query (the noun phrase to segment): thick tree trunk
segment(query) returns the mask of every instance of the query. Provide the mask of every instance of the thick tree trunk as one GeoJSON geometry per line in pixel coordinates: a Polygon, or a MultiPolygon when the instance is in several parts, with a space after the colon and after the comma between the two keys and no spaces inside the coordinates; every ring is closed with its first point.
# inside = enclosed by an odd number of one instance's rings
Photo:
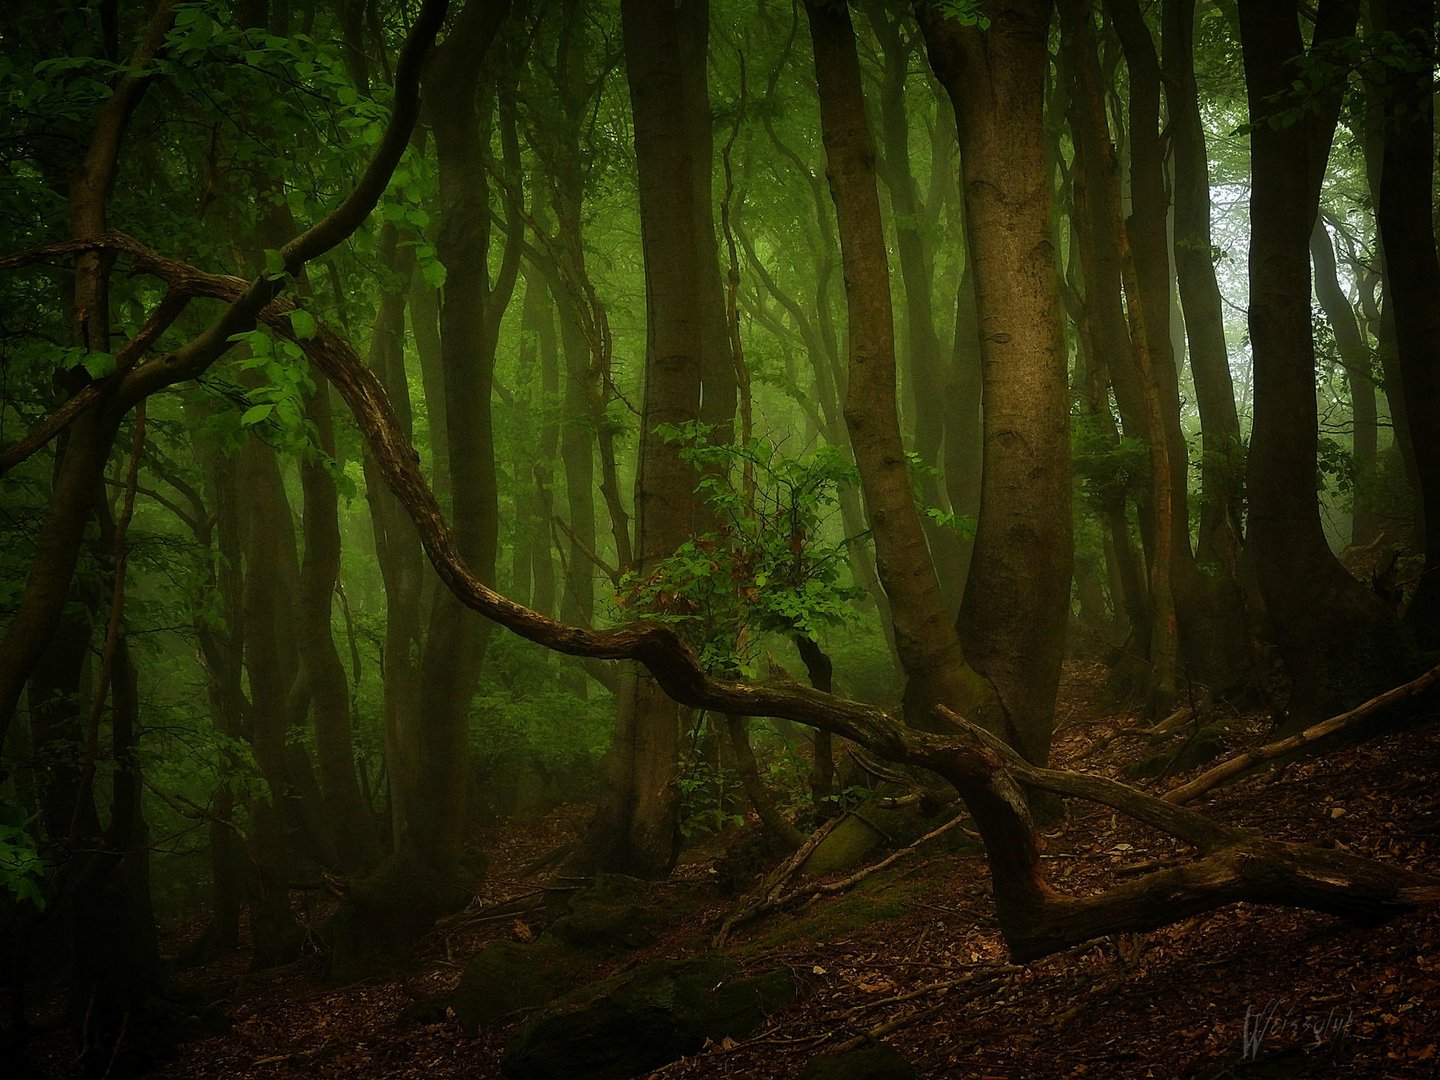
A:
{"type": "MultiPolygon", "coordinates": [[[[1279,652],[1292,682],[1292,725],[1331,713],[1407,676],[1413,666],[1413,650],[1402,627],[1377,597],[1346,572],[1328,547],[1320,521],[1316,479],[1318,434],[1315,395],[1315,358],[1311,328],[1309,243],[1318,209],[1319,193],[1339,105],[1339,89],[1307,108],[1302,121],[1271,125],[1271,112],[1286,106],[1292,63],[1305,55],[1295,4],[1244,5],[1240,9],[1241,35],[1251,114],[1252,170],[1249,321],[1255,369],[1254,422],[1249,461],[1250,542],[1279,652]]],[[[1356,8],[1342,0],[1322,0],[1314,37],[1317,44],[1354,33],[1356,8]]]]}
{"type": "Polygon", "coordinates": [[[1419,489],[1425,563],[1419,584],[1405,617],[1424,648],[1440,648],[1440,261],[1437,256],[1433,218],[1433,186],[1435,167],[1433,84],[1435,69],[1435,0],[1384,0],[1376,6],[1376,29],[1396,34],[1413,53],[1416,62],[1406,68],[1391,71],[1384,98],[1386,129],[1377,219],[1384,242],[1400,372],[1419,489]]]}
{"type": "Polygon", "coordinates": [[[983,35],[927,7],[919,12],[932,66],[956,109],[967,229],[974,264],[984,380],[984,461],[979,527],[959,628],[969,661],[993,685],[1004,713],[1006,736],[1030,762],[1047,761],[1067,622],[1072,565],[1067,354],[1060,318],[1056,259],[1051,226],[1051,177],[1046,165],[1043,115],[1047,41],[1051,10],[1048,0],[1029,0],[1005,8],[985,6],[992,25],[983,35]]]}
{"type": "MultiPolygon", "coordinates": [[[[699,418],[707,333],[715,335],[713,302],[703,300],[708,282],[718,286],[718,265],[708,274],[700,265],[705,249],[714,257],[713,233],[705,244],[699,232],[709,217],[708,197],[711,162],[696,155],[709,142],[696,131],[697,124],[708,123],[706,104],[695,99],[705,82],[684,70],[686,55],[694,62],[700,41],[708,40],[708,3],[688,3],[677,9],[661,0],[623,0],[621,8],[627,74],[634,127],[646,289],[647,345],[635,503],[635,571],[643,580],[694,531],[696,473],[675,447],[657,433],[658,426],[682,424],[699,418]],[[706,207],[695,205],[704,192],[706,207]]],[[[635,665],[624,674],[614,739],[609,758],[610,784],[592,829],[591,856],[599,866],[645,876],[664,876],[673,866],[679,846],[677,763],[679,711],[646,670],[635,665]]]]}

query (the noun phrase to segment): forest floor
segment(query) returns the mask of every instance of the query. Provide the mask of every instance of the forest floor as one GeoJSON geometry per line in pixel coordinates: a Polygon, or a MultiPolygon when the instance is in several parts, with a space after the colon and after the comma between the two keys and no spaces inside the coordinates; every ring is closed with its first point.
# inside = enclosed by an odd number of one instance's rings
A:
{"type": "MultiPolygon", "coordinates": [[[[654,1073],[669,1080],[721,1077],[794,1077],[808,1059],[861,1036],[882,1037],[926,1076],[993,1077],[1440,1077],[1440,911],[1419,912],[1375,928],[1358,928],[1315,913],[1237,905],[1143,935],[1104,939],[1027,965],[1010,965],[995,921],[984,862],[978,851],[942,852],[936,845],[905,857],[848,893],[749,923],[733,932],[728,949],[750,970],[790,967],[802,986],[799,998],[742,1041],[727,1040],[654,1073]]],[[[536,888],[518,869],[576,834],[590,810],[571,804],[532,824],[501,826],[478,838],[490,855],[491,875],[469,917],[429,940],[408,973],[337,987],[324,984],[317,959],[273,973],[245,974],[246,956],[182,974],[186,988],[212,997],[232,1024],[229,1032],[185,1044],[155,1075],[177,1080],[499,1076],[500,1051],[524,1018],[515,1014],[468,1038],[456,1023],[402,1024],[399,1016],[411,1002],[453,989],[466,958],[497,937],[528,939],[541,928],[527,915],[485,919],[496,905],[536,888]]],[[[1278,837],[1327,844],[1433,874],[1440,868],[1440,725],[1426,724],[1242,780],[1196,804],[1220,820],[1265,828],[1278,837]]],[[[1101,808],[1074,804],[1069,817],[1046,837],[1045,869],[1056,889],[1084,893],[1124,879],[1129,869],[1179,852],[1176,844],[1101,808]]],[[[1113,775],[1146,752],[1133,715],[1101,707],[1103,668],[1078,662],[1067,666],[1055,755],[1057,765],[1113,775]]],[[[714,851],[688,857],[671,883],[657,888],[656,903],[690,904],[684,923],[639,953],[594,962],[596,976],[658,957],[700,952],[735,903],[712,886],[714,851]]],[[[1225,736],[1232,747],[1264,740],[1269,720],[1260,712],[1237,717],[1225,736]]],[[[1149,781],[1157,791],[1177,781],[1149,781]]]]}

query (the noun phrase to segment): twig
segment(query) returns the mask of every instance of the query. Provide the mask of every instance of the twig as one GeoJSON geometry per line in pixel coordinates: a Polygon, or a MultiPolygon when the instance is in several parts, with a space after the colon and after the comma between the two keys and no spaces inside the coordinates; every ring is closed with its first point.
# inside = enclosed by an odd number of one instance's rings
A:
{"type": "Polygon", "coordinates": [[[618,588],[620,584],[621,574],[620,570],[607,564],[588,546],[579,537],[563,519],[557,515],[552,517],[552,521],[569,539],[576,548],[582,554],[608,577],[612,584],[618,588]]]}
{"type": "Polygon", "coordinates": [[[145,787],[182,816],[196,820],[206,820],[232,830],[242,842],[248,845],[248,837],[244,830],[233,821],[219,816],[182,795],[172,796],[158,787],[146,776],[142,773],[140,778],[145,787]]]}

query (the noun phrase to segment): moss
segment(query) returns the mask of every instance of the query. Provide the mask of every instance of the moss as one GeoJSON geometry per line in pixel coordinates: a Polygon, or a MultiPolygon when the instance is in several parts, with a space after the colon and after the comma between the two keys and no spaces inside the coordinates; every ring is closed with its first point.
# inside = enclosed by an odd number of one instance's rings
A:
{"type": "Polygon", "coordinates": [[[653,943],[674,922],[674,908],[664,908],[652,902],[650,886],[645,881],[617,874],[600,874],[592,887],[573,895],[569,901],[568,912],[551,926],[548,933],[573,947],[600,953],[614,953],[643,948],[653,943]]]}
{"type": "Polygon", "coordinates": [[[544,1004],[566,988],[574,978],[575,966],[568,950],[543,938],[531,944],[503,940],[490,943],[468,962],[454,991],[449,994],[415,1003],[404,1012],[402,1021],[423,1023],[440,1021],[452,1009],[463,1032],[474,1037],[482,1027],[511,1012],[544,1004]]]}
{"type": "Polygon", "coordinates": [[[801,871],[808,876],[824,876],[828,874],[849,872],[864,866],[876,852],[901,847],[922,835],[932,826],[914,809],[885,809],[869,806],[863,806],[848,814],[806,859],[801,871]]]}
{"type": "Polygon", "coordinates": [[[897,872],[880,872],[865,879],[847,893],[821,902],[797,914],[783,913],[765,930],[743,944],[745,951],[757,954],[797,941],[830,941],[880,922],[904,918],[912,912],[916,902],[933,897],[933,884],[922,878],[902,880],[897,872]]]}
{"type": "Polygon", "coordinates": [[[531,1019],[505,1048],[501,1071],[513,1080],[548,1080],[555,1077],[586,1077],[592,1080],[621,1080],[698,1051],[707,1041],[747,1035],[771,1012],[795,999],[795,984],[787,970],[740,977],[735,960],[712,954],[689,958],[656,961],[572,992],[531,1019]]]}

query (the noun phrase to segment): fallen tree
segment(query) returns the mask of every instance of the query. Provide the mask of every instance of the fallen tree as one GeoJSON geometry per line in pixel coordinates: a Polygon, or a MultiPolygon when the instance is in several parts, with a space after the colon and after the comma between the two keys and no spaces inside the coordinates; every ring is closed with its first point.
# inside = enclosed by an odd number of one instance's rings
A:
{"type": "Polygon", "coordinates": [[[1309,727],[1292,736],[1271,742],[1227,759],[1188,782],[1167,792],[1163,797],[1168,802],[1179,805],[1187,803],[1267,762],[1289,757],[1307,747],[1321,742],[1396,704],[1422,694],[1440,681],[1440,666],[1436,666],[1409,682],[1377,695],[1347,711],[1309,727]]]}
{"type": "MultiPolygon", "coordinates": [[[[518,604],[481,582],[460,556],[453,534],[420,467],[419,455],[403,433],[382,385],[346,339],[322,323],[310,339],[295,341],[349,405],[380,475],[408,514],[441,581],[461,602],[521,637],[566,655],[643,663],[666,693],[682,704],[723,714],[787,719],[851,740],[888,761],[926,768],[950,783],[965,803],[985,844],[1001,931],[1015,960],[1030,960],[1109,933],[1149,930],[1238,901],[1311,909],[1370,924],[1440,900],[1440,881],[1347,853],[1269,839],[1258,832],[1219,824],[1192,810],[1109,779],[1033,766],[1000,739],[941,705],[939,714],[954,727],[943,735],[916,731],[882,709],[803,686],[796,681],[744,682],[713,677],[671,627],[649,621],[600,630],[561,623],[518,604]],[[1041,840],[1030,817],[1026,788],[1099,803],[1195,847],[1193,861],[1158,869],[1094,895],[1076,898],[1058,893],[1046,882],[1040,861],[1041,840]]],[[[155,275],[175,294],[235,303],[251,284],[161,257],[133,238],[112,232],[100,237],[51,245],[0,260],[0,269],[100,248],[130,258],[132,271],[155,275]]],[[[277,296],[259,310],[257,318],[277,334],[294,338],[288,315],[295,305],[277,296]]]]}

